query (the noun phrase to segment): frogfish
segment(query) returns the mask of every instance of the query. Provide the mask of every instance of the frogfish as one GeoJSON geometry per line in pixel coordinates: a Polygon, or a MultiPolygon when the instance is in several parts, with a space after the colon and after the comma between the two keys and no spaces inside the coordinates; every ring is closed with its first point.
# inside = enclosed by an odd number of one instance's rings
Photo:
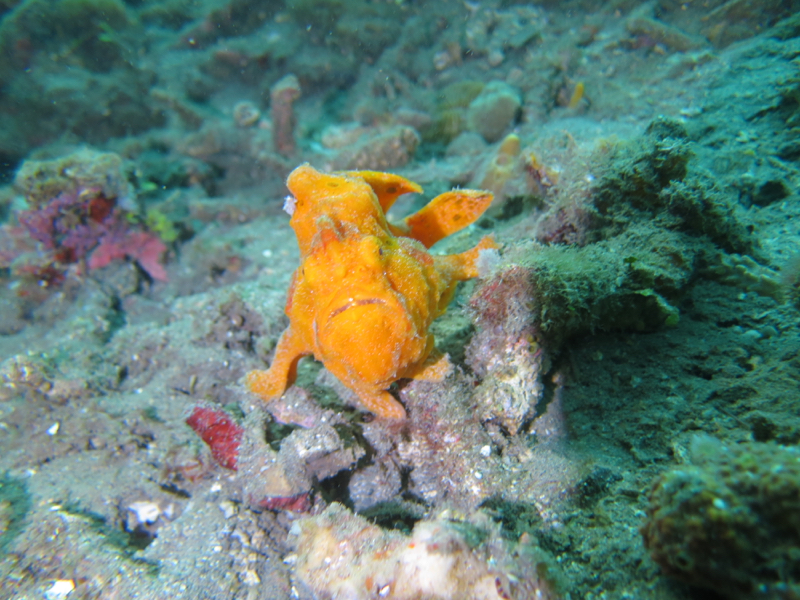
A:
{"type": "Polygon", "coordinates": [[[441,381],[452,369],[448,356],[436,351],[430,326],[446,309],[453,296],[458,282],[479,276],[476,262],[483,251],[498,247],[489,235],[465,253],[436,256],[427,250],[439,240],[472,224],[488,208],[493,198],[490,192],[461,189],[445,192],[398,224],[388,223],[386,213],[401,194],[423,191],[419,185],[394,174],[370,171],[323,173],[304,163],[288,176],[287,186],[291,194],[284,203],[299,245],[301,264],[292,277],[285,311],[291,323],[279,338],[269,370],[252,370],[246,377],[247,388],[267,401],[278,399],[296,379],[298,359],[311,354],[355,394],[364,407],[381,418],[400,419],[407,417],[403,405],[388,391],[393,382],[403,378],[441,381]]]}

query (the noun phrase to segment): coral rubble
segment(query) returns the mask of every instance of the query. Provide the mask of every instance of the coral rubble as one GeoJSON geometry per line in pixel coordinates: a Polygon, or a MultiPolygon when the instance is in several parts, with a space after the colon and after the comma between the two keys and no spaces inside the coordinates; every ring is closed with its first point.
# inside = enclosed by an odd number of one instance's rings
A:
{"type": "Polygon", "coordinates": [[[549,582],[539,576],[532,556],[514,555],[498,535],[496,528],[487,518],[471,522],[444,514],[435,519],[417,524],[409,536],[384,531],[338,504],[332,504],[322,514],[296,521],[290,532],[290,539],[294,546],[294,552],[289,558],[300,580],[318,597],[365,599],[377,596],[409,600],[415,598],[461,598],[467,600],[497,600],[511,597],[520,599],[555,598],[549,582]]]}

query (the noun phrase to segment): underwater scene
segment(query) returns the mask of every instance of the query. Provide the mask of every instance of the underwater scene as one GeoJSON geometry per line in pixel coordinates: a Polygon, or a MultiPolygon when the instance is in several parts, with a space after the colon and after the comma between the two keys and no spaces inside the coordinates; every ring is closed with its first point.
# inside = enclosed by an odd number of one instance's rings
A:
{"type": "Polygon", "coordinates": [[[799,600],[800,578],[800,1],[786,0],[286,0],[0,0],[0,600],[799,600]]]}

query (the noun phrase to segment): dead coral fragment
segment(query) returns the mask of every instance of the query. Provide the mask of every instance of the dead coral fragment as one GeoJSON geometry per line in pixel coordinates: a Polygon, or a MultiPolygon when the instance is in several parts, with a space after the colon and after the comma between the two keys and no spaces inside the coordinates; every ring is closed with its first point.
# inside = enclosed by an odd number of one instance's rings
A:
{"type": "Polygon", "coordinates": [[[319,597],[358,600],[385,597],[401,600],[424,598],[471,600],[500,600],[511,597],[521,600],[532,598],[553,598],[546,586],[538,581],[535,572],[519,568],[487,518],[479,515],[474,522],[454,519],[445,514],[434,520],[417,522],[410,537],[384,530],[351,513],[340,504],[332,504],[322,514],[297,521],[290,532],[290,540],[295,542],[296,552],[286,560],[294,564],[295,574],[319,597]]]}
{"type": "Polygon", "coordinates": [[[514,436],[525,421],[533,416],[533,412],[543,393],[541,375],[544,368],[544,351],[535,339],[535,325],[533,315],[534,299],[531,270],[522,267],[514,266],[499,273],[481,285],[469,301],[477,330],[467,349],[468,362],[476,374],[484,379],[476,391],[474,398],[477,403],[480,418],[486,421],[495,420],[514,436]]]}
{"type": "Polygon", "coordinates": [[[785,300],[788,289],[779,273],[759,263],[749,256],[736,254],[726,254],[719,252],[718,257],[718,262],[709,266],[707,272],[709,276],[723,284],[741,288],[747,291],[751,291],[761,296],[772,298],[781,303],[785,300]]]}
{"type": "Polygon", "coordinates": [[[691,36],[677,28],[652,18],[637,16],[629,19],[626,24],[626,28],[631,35],[642,38],[664,47],[671,51],[685,52],[705,46],[705,40],[691,36]]]}
{"type": "Polygon", "coordinates": [[[79,379],[69,379],[62,377],[54,370],[41,361],[24,355],[17,355],[7,359],[0,364],[0,401],[7,400],[18,395],[24,396],[29,400],[43,400],[58,404],[64,404],[71,400],[83,398],[91,393],[86,381],[79,379]]]}

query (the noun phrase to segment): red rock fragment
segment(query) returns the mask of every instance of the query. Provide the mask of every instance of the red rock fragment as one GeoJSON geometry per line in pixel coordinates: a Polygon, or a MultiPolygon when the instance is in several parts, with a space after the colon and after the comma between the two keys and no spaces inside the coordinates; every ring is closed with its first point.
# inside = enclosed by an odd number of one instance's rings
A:
{"type": "Polygon", "coordinates": [[[269,510],[286,510],[291,512],[300,513],[306,512],[311,508],[312,504],[309,493],[305,492],[294,496],[286,497],[266,497],[257,504],[261,507],[269,510]]]}
{"type": "Polygon", "coordinates": [[[237,462],[239,447],[244,431],[228,414],[221,410],[216,410],[205,407],[197,406],[192,413],[185,421],[201,438],[210,448],[212,456],[216,462],[225,468],[237,471],[237,462]]]}

